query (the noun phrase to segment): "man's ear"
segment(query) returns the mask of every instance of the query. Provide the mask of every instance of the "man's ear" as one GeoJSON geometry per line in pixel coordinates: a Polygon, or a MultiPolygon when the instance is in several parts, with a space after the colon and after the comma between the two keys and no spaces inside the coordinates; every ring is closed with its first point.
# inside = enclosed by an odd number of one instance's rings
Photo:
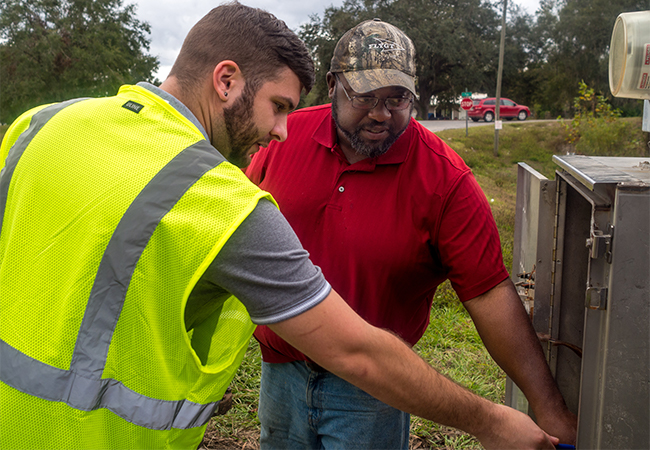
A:
{"type": "Polygon", "coordinates": [[[230,98],[236,97],[243,90],[244,80],[239,66],[234,61],[226,60],[221,62],[213,69],[212,80],[213,87],[220,99],[225,102],[230,98]]]}
{"type": "Polygon", "coordinates": [[[334,92],[336,83],[336,79],[335,75],[331,72],[328,72],[326,76],[326,80],[328,87],[328,95],[331,100],[334,96],[334,92]]]}

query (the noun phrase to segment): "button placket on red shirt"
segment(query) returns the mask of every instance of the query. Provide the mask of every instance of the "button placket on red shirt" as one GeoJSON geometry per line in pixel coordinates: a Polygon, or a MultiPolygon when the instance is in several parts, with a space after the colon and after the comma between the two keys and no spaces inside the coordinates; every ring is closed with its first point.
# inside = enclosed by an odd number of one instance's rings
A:
{"type": "MultiPolygon", "coordinates": [[[[346,185],[345,179],[349,179],[356,176],[362,176],[364,175],[358,172],[371,172],[375,170],[375,161],[371,159],[365,159],[354,164],[350,164],[345,160],[341,160],[339,169],[327,207],[335,209],[339,211],[343,210],[343,202],[346,200],[345,195],[345,191],[350,187],[346,185]]],[[[338,154],[339,158],[341,157],[340,150],[337,145],[331,152],[338,154]]]]}

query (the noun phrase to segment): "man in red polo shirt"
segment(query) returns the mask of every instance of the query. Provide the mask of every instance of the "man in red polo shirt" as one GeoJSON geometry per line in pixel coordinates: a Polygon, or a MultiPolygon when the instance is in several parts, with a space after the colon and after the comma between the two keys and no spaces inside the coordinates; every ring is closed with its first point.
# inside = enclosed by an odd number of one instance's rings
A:
{"type": "MultiPolygon", "coordinates": [[[[471,316],[489,352],[528,397],[541,428],[565,442],[575,442],[575,417],[568,411],[547,366],[535,334],[502,261],[498,232],[486,199],[468,167],[452,149],[411,118],[415,88],[414,48],[409,38],[395,26],[376,20],[363,22],[346,33],[337,44],[327,78],[332,104],[303,109],[289,116],[287,141],[275,142],[255,155],[246,175],[274,197],[303,244],[331,284],[362,317],[375,326],[391,330],[413,346],[425,332],[436,287],[448,278],[471,316]]],[[[263,356],[259,416],[262,426],[261,443],[264,448],[409,448],[409,414],[389,407],[315,364],[263,325],[255,331],[263,356]]]]}

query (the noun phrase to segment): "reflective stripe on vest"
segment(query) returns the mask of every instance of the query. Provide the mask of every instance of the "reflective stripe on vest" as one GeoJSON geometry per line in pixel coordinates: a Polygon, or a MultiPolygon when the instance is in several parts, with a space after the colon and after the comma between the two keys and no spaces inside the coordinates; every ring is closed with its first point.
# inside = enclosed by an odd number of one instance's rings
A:
{"type": "Polygon", "coordinates": [[[0,173],[0,233],[2,228],[9,187],[14,170],[24,151],[34,137],[47,122],[58,112],[64,108],[76,102],[84,100],[83,97],[78,99],[74,99],[47,107],[36,113],[31,119],[28,129],[22,133],[7,156],[5,164],[0,173]]]}
{"type": "MultiPolygon", "coordinates": [[[[207,172],[226,160],[207,142],[202,140],[183,150],[155,175],[129,206],[112,235],[101,260],[80,328],[69,370],[59,369],[29,357],[0,339],[0,380],[24,393],[44,399],[63,402],[76,409],[87,411],[105,408],[132,423],[148,428],[162,430],[173,428],[184,429],[205,425],[219,402],[200,404],[186,400],[172,401],[151,398],[135,392],[114,379],[101,379],[113,333],[120,314],[135,266],[162,217],[169,212],[189,188],[207,172]],[[128,233],[133,229],[139,230],[137,237],[128,233]]],[[[2,224],[11,177],[20,158],[32,139],[49,119],[62,109],[78,100],[46,107],[33,116],[29,127],[16,142],[10,151],[0,177],[0,225],[2,224]]]]}

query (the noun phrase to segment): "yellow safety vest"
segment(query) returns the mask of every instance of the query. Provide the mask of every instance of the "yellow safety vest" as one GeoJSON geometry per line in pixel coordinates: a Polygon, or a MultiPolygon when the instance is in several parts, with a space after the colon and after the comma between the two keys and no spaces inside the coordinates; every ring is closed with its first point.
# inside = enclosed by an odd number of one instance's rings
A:
{"type": "Polygon", "coordinates": [[[123,85],[117,96],[99,99],[82,99],[41,107],[24,114],[9,128],[1,147],[3,166],[0,180],[0,448],[94,449],[99,448],[198,448],[209,419],[238,368],[254,328],[243,305],[234,297],[210,305],[194,328],[186,331],[184,318],[186,302],[195,285],[225,243],[262,197],[272,198],[248,181],[239,169],[225,161],[187,118],[146,88],[123,85]]]}

